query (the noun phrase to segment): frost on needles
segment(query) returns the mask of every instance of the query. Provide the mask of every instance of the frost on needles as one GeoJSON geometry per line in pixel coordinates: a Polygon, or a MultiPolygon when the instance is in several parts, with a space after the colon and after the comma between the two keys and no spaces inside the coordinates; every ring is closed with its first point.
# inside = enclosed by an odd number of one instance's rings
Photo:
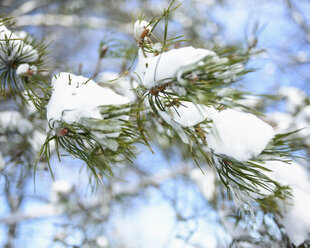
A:
{"type": "Polygon", "coordinates": [[[213,126],[206,138],[209,146],[217,154],[221,154],[233,158],[238,161],[246,161],[259,155],[265,148],[274,136],[274,132],[272,127],[254,115],[249,113],[244,113],[240,111],[232,109],[227,109],[221,111],[214,116],[213,121],[213,126]]]}

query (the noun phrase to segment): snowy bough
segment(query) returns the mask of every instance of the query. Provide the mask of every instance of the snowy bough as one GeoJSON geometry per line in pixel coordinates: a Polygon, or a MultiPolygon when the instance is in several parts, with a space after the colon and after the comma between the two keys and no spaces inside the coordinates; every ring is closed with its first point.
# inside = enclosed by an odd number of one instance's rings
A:
{"type": "Polygon", "coordinates": [[[148,22],[141,17],[133,24],[133,34],[137,47],[137,54],[133,68],[128,69],[121,75],[116,74],[111,84],[105,82],[111,79],[111,74],[103,72],[95,83],[97,72],[90,78],[67,72],[56,73],[49,82],[41,75],[44,70],[44,46],[31,42],[29,37],[24,38],[8,30],[5,25],[9,20],[3,20],[0,27],[1,93],[8,95],[18,95],[25,105],[29,100],[47,119],[47,136],[37,158],[35,168],[40,159],[45,158],[52,174],[53,168],[49,161],[53,152],[53,144],[60,160],[63,151],[84,161],[98,182],[108,178],[113,180],[113,164],[126,161],[132,164],[140,143],[152,150],[152,144],[157,141],[161,147],[179,147],[185,159],[193,159],[199,168],[203,165],[210,165],[216,171],[221,183],[219,195],[229,202],[233,202],[241,213],[240,218],[245,218],[249,215],[253,218],[256,209],[276,215],[278,223],[286,228],[287,235],[293,244],[298,246],[307,240],[310,228],[310,217],[302,219],[297,210],[310,208],[309,193],[304,185],[310,185],[307,176],[299,184],[287,176],[303,170],[292,161],[301,141],[294,129],[287,133],[276,132],[263,115],[241,103],[251,94],[239,90],[234,84],[240,80],[242,76],[252,71],[247,65],[248,59],[257,53],[252,47],[244,49],[233,47],[216,48],[212,50],[184,45],[185,41],[178,37],[168,38],[168,17],[173,8],[171,4],[163,15],[148,22]],[[291,226],[294,219],[301,222],[298,236],[291,226]],[[164,33],[156,35],[156,28],[164,19],[164,33]],[[303,206],[301,199],[306,199],[303,206]]]}
{"type": "Polygon", "coordinates": [[[46,62],[46,54],[45,50],[46,46],[43,42],[36,42],[26,33],[22,31],[14,33],[7,28],[6,25],[10,25],[10,19],[4,19],[0,21],[0,78],[1,82],[0,89],[2,95],[9,95],[14,97],[19,96],[25,104],[29,99],[34,104],[36,108],[42,112],[46,103],[48,88],[49,84],[43,75],[46,70],[45,64],[46,62]]]}
{"type": "Polygon", "coordinates": [[[129,162],[134,155],[132,144],[137,144],[140,140],[139,132],[135,132],[136,126],[130,117],[135,116],[137,109],[133,104],[130,104],[130,99],[124,96],[119,95],[109,88],[99,86],[92,80],[84,77],[64,72],[54,76],[52,83],[52,94],[47,105],[48,137],[41,151],[49,161],[50,153],[49,142],[55,141],[57,152],[59,146],[74,156],[85,161],[93,173],[97,180],[101,180],[103,176],[112,176],[112,171],[109,165],[110,162],[121,162],[125,157],[129,162]]]}
{"type": "MultiPolygon", "coordinates": [[[[168,50],[165,40],[159,44],[152,41],[152,23],[139,20],[134,25],[136,34],[140,31],[141,36],[138,40],[138,59],[134,72],[141,86],[141,94],[140,105],[151,110],[157,120],[155,125],[163,125],[162,130],[168,129],[186,145],[199,166],[201,161],[215,167],[221,180],[225,184],[242,208],[247,209],[252,201],[261,197],[265,200],[259,202],[265,206],[277,206],[264,197],[272,194],[283,200],[289,193],[287,185],[282,185],[265,175],[269,170],[264,164],[268,161],[281,161],[289,163],[293,151],[297,149],[292,139],[287,139],[291,133],[279,134],[275,135],[272,127],[261,119],[253,114],[249,108],[240,104],[240,100],[246,98],[247,93],[236,89],[232,84],[238,81],[240,77],[250,71],[246,69],[246,64],[251,54],[250,50],[240,51],[233,49],[220,49],[216,52],[201,48],[185,47],[168,50]]],[[[141,111],[142,119],[147,119],[148,111],[141,111]]]]}

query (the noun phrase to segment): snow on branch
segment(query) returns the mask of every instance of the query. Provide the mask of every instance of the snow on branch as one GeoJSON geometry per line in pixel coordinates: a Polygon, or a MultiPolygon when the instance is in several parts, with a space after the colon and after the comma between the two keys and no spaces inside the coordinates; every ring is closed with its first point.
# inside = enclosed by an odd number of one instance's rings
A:
{"type": "MultiPolygon", "coordinates": [[[[201,48],[185,47],[174,49],[169,49],[169,40],[173,44],[178,41],[168,38],[165,33],[164,40],[158,45],[159,38],[153,38],[154,22],[139,21],[135,22],[134,36],[142,38],[137,40],[138,52],[138,60],[133,73],[140,84],[142,97],[139,105],[144,105],[143,110],[148,108],[152,111],[140,111],[140,119],[147,119],[151,112],[159,119],[153,125],[162,125],[161,130],[169,129],[171,137],[178,136],[191,153],[192,157],[198,164],[203,162],[215,167],[221,180],[234,197],[239,207],[244,208],[244,210],[251,209],[251,203],[260,197],[264,198],[266,195],[259,189],[263,188],[280,199],[284,199],[290,195],[289,188],[268,177],[267,170],[261,162],[268,161],[283,161],[289,163],[293,153],[298,148],[294,143],[294,139],[287,139],[293,133],[275,134],[273,128],[252,113],[251,109],[239,104],[247,93],[231,87],[236,82],[245,74],[252,70],[245,67],[251,55],[251,51],[233,48],[225,48],[212,51],[201,48]]],[[[142,133],[145,137],[151,137],[147,128],[141,127],[142,133]]]]}
{"type": "Polygon", "coordinates": [[[43,43],[39,43],[32,40],[29,35],[21,32],[11,32],[4,24],[9,24],[10,20],[1,19],[0,24],[0,78],[1,82],[0,89],[2,94],[12,98],[15,98],[17,94],[24,101],[31,100],[37,109],[41,111],[44,107],[45,103],[46,92],[48,91],[48,82],[45,81],[40,72],[44,71],[45,57],[45,46],[43,43]]]}
{"type": "Polygon", "coordinates": [[[85,161],[97,179],[101,180],[103,175],[110,176],[113,174],[109,164],[110,161],[119,161],[125,158],[130,161],[130,157],[135,156],[131,150],[133,143],[139,142],[139,132],[135,130],[135,124],[130,118],[136,111],[129,98],[119,95],[109,88],[100,86],[90,79],[72,74],[63,72],[53,77],[52,82],[53,87],[51,96],[47,105],[47,118],[49,126],[47,139],[41,150],[41,154],[49,161],[50,153],[49,143],[53,140],[56,144],[56,148],[61,147],[72,155],[85,161]],[[123,154],[123,158],[119,157],[123,154]]]}

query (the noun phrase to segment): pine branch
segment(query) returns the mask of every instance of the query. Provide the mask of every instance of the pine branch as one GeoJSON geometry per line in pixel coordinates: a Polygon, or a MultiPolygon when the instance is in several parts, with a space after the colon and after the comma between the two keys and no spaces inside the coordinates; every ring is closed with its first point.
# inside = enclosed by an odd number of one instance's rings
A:
{"type": "Polygon", "coordinates": [[[2,95],[12,97],[13,99],[20,98],[25,102],[29,100],[32,101],[36,108],[43,113],[50,90],[49,83],[40,72],[45,72],[46,56],[46,46],[43,41],[41,42],[30,40],[29,36],[21,38],[5,28],[4,23],[8,24],[8,21],[1,21],[0,28],[0,78],[1,82],[0,89],[2,95]],[[23,73],[18,72],[19,68],[23,66],[29,68],[23,73]]]}
{"type": "Polygon", "coordinates": [[[69,124],[63,121],[52,121],[49,125],[50,131],[45,143],[41,149],[39,156],[43,156],[48,162],[50,159],[50,142],[54,141],[56,145],[56,150],[60,160],[60,153],[59,148],[63,149],[74,157],[81,159],[85,162],[95,178],[99,183],[104,177],[111,178],[113,175],[113,169],[109,164],[125,160],[131,163],[133,158],[135,158],[135,149],[134,145],[138,143],[143,143],[142,138],[137,131],[137,126],[136,121],[124,119],[125,114],[135,118],[137,110],[134,106],[127,105],[114,107],[116,106],[103,106],[100,108],[103,119],[86,118],[82,118],[77,122],[69,124]]]}

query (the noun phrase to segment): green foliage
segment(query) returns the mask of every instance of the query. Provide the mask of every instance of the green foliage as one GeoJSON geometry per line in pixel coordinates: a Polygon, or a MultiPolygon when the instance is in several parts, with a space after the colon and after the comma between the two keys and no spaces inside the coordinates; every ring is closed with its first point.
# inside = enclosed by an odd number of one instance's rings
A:
{"type": "MultiPolygon", "coordinates": [[[[102,115],[103,119],[83,118],[74,123],[68,123],[61,121],[50,121],[49,126],[50,130],[44,145],[42,147],[38,158],[42,156],[49,162],[51,154],[50,142],[54,141],[57,154],[60,160],[60,152],[59,148],[63,149],[73,156],[84,161],[92,172],[94,177],[100,182],[104,176],[110,178],[113,174],[113,170],[109,164],[126,160],[132,163],[131,159],[135,157],[135,148],[134,144],[142,143],[140,135],[137,129],[137,125],[133,117],[135,117],[137,110],[134,106],[125,105],[116,107],[107,105],[109,106],[101,106],[100,111],[102,115]]],[[[52,170],[49,164],[50,172],[52,170]]]]}
{"type": "Polygon", "coordinates": [[[241,204],[251,204],[251,202],[258,202],[263,210],[266,212],[274,212],[277,208],[276,199],[284,199],[291,196],[290,188],[286,185],[282,185],[268,176],[268,172],[272,171],[264,166],[264,164],[269,161],[281,161],[286,163],[290,163],[292,157],[294,157],[294,151],[301,149],[295,145],[295,139],[288,139],[289,136],[297,131],[288,133],[279,134],[274,137],[260,155],[254,158],[244,162],[237,161],[227,156],[213,154],[213,164],[216,168],[221,180],[229,190],[233,189],[241,204]]]}
{"type": "MultiPolygon", "coordinates": [[[[29,100],[32,101],[35,106],[39,111],[44,112],[45,106],[49,97],[50,88],[49,83],[45,78],[42,73],[46,71],[46,46],[44,41],[40,42],[34,41],[28,35],[24,38],[16,38],[12,32],[8,37],[4,32],[0,35],[5,37],[0,42],[0,91],[2,95],[16,99],[17,96],[25,102],[29,100]],[[19,65],[27,63],[30,67],[35,67],[37,71],[28,70],[24,75],[17,75],[16,71],[19,65]]],[[[0,20],[0,29],[4,24],[9,25],[11,20],[9,19],[0,20]]]]}
{"type": "MultiPolygon", "coordinates": [[[[143,34],[137,42],[139,47],[143,48],[143,52],[152,53],[156,55],[165,51],[169,50],[169,48],[182,42],[189,40],[183,38],[183,34],[175,37],[168,37],[168,33],[169,15],[178,8],[181,4],[174,6],[176,1],[172,0],[170,4],[167,9],[164,9],[162,14],[151,19],[148,23],[150,23],[145,28],[150,30],[145,34],[143,34]],[[164,26],[163,37],[159,37],[155,36],[154,31],[155,33],[156,28],[163,20],[164,26]],[[155,43],[161,43],[161,49],[159,50],[156,49],[151,45],[155,43]]],[[[142,11],[138,17],[138,20],[140,22],[145,19],[145,17],[142,11]]]]}
{"type": "MultiPolygon", "coordinates": [[[[215,48],[216,55],[207,56],[199,62],[183,67],[177,71],[175,77],[156,82],[157,86],[149,90],[142,86],[137,89],[141,96],[139,106],[149,105],[147,109],[140,107],[140,112],[138,116],[139,129],[144,140],[149,144],[151,137],[166,139],[168,146],[177,146],[182,149],[184,157],[193,159],[198,166],[205,163],[215,168],[221,180],[229,192],[232,191],[235,200],[240,203],[238,207],[249,206],[255,201],[259,203],[264,211],[274,211],[277,207],[275,199],[284,199],[290,196],[290,190],[286,185],[282,185],[265,175],[271,171],[263,166],[265,162],[275,160],[289,163],[295,152],[301,148],[297,143],[298,138],[289,138],[297,131],[276,135],[259,156],[248,161],[237,161],[230,157],[213,153],[208,146],[205,136],[212,121],[208,119],[194,127],[185,127],[173,121],[169,115],[169,109],[173,108],[177,112],[178,106],[185,102],[191,102],[220,109],[240,107],[244,111],[262,115],[260,112],[240,104],[239,100],[244,99],[249,93],[238,90],[234,85],[246,74],[254,70],[246,68],[246,64],[252,56],[261,51],[253,52],[254,45],[245,49],[235,47],[215,48]],[[160,130],[160,134],[154,134],[154,128],[156,133],[160,130]]],[[[147,37],[140,40],[138,44],[144,52],[160,56],[161,52],[168,50],[171,45],[167,40],[168,16],[171,11],[164,11],[163,15],[155,23],[152,19],[149,25],[154,25],[147,37]],[[162,19],[165,23],[164,42],[161,42],[163,49],[159,51],[152,49],[154,43],[150,38],[155,28],[162,19]]],[[[262,96],[264,98],[275,98],[272,96],[262,96]]]]}

